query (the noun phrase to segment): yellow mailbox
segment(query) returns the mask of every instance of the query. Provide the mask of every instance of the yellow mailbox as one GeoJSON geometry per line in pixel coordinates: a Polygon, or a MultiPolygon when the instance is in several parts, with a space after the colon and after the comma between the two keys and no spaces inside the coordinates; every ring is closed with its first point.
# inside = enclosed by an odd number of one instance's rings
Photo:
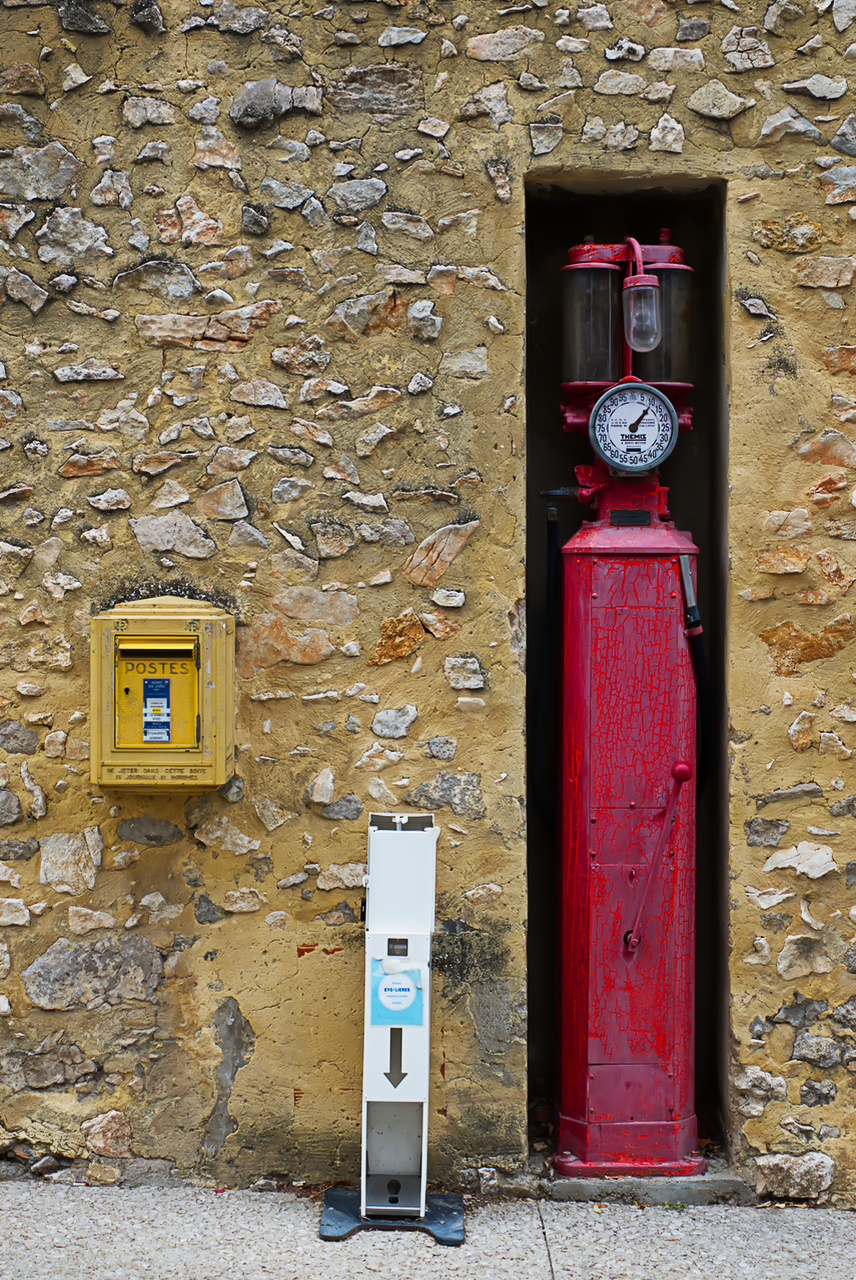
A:
{"type": "Polygon", "coordinates": [[[235,748],[234,706],[235,621],[231,613],[202,601],[166,596],[120,604],[93,617],[91,629],[91,670],[92,782],[102,787],[155,791],[199,791],[222,785],[233,772],[235,748]]]}

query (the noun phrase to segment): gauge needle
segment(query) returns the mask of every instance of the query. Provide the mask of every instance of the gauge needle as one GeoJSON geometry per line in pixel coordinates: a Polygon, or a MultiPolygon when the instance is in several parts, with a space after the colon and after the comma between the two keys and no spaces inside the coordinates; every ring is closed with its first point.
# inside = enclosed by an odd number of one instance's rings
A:
{"type": "Polygon", "coordinates": [[[648,412],[648,408],[646,407],[635,421],[629,424],[629,430],[632,432],[636,432],[642,421],[648,412]]]}

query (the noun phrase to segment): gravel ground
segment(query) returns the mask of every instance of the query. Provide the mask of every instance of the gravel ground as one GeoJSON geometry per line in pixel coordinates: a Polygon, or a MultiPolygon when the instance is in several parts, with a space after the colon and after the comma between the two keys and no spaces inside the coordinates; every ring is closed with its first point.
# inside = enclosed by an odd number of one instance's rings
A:
{"type": "Polygon", "coordinates": [[[395,1280],[466,1277],[471,1280],[553,1280],[564,1275],[579,1280],[779,1280],[853,1280],[856,1275],[856,1214],[819,1209],[710,1207],[676,1210],[607,1205],[519,1202],[468,1203],[465,1244],[459,1248],[441,1247],[421,1233],[364,1231],[341,1243],[323,1243],[318,1236],[320,1203],[286,1194],[204,1191],[184,1188],[122,1190],[27,1183],[5,1183],[0,1192],[0,1277],[4,1280],[28,1280],[47,1273],[55,1280],[259,1280],[273,1275],[283,1280],[341,1280],[380,1274],[395,1280]]]}

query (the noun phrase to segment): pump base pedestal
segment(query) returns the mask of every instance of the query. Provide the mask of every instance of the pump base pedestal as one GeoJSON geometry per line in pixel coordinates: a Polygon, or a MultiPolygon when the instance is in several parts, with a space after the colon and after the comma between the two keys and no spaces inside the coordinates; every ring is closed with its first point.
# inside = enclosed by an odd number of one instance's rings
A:
{"type": "Polygon", "coordinates": [[[692,1156],[674,1161],[621,1160],[611,1161],[583,1162],[569,1155],[556,1154],[554,1158],[554,1169],[561,1177],[637,1177],[641,1178],[690,1176],[704,1173],[707,1161],[701,1156],[692,1156]]]}
{"type": "Polygon", "coordinates": [[[331,1188],[325,1194],[319,1234],[321,1239],[327,1241],[342,1241],[357,1231],[374,1229],[387,1230],[421,1231],[432,1236],[440,1245],[457,1246],[464,1242],[464,1218],[463,1199],[460,1194],[428,1194],[426,1201],[425,1218],[385,1217],[375,1216],[364,1218],[360,1216],[360,1192],[358,1188],[331,1188]]]}

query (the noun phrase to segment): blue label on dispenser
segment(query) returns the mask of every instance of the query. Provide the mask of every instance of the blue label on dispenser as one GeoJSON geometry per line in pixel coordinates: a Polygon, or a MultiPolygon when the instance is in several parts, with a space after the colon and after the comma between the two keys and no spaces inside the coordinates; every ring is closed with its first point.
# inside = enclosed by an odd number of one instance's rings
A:
{"type": "Polygon", "coordinates": [[[424,1011],[421,970],[410,969],[394,973],[385,973],[382,960],[372,959],[371,966],[371,1025],[388,1026],[423,1025],[424,1011]]]}

